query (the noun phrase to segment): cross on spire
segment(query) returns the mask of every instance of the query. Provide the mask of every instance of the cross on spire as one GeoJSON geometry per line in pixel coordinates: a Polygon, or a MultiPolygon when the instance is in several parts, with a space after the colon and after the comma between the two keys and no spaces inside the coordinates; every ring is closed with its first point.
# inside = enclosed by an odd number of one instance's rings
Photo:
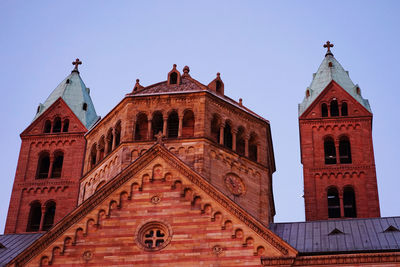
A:
{"type": "Polygon", "coordinates": [[[78,68],[78,66],[82,64],[82,62],[78,59],[80,58],[76,58],[76,59],[73,63],[72,61],[72,65],[74,65],[75,66],[73,71],[75,71],[79,73],[78,68]]]}
{"type": "Polygon", "coordinates": [[[329,42],[331,41],[327,41],[323,46],[325,48],[327,48],[327,52],[326,55],[333,55],[331,52],[330,48],[334,46],[334,45],[329,42]]]}

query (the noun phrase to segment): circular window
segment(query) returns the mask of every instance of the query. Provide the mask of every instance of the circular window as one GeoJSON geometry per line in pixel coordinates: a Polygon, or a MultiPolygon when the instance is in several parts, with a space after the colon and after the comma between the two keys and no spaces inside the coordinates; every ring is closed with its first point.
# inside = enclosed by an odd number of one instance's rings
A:
{"type": "Polygon", "coordinates": [[[153,221],[145,224],[139,228],[136,239],[138,245],[143,249],[147,251],[157,251],[162,249],[168,245],[172,237],[172,233],[171,228],[164,223],[160,222],[153,221]]]}

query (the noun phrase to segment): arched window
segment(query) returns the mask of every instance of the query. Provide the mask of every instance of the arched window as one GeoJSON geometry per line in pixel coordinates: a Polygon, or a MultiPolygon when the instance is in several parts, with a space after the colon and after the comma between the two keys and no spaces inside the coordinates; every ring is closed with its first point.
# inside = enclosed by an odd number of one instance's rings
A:
{"type": "Polygon", "coordinates": [[[105,142],[104,137],[103,135],[100,139],[99,144],[99,148],[98,146],[99,152],[99,156],[98,160],[99,162],[104,158],[105,152],[105,142]]]}
{"type": "Polygon", "coordinates": [[[121,133],[121,122],[118,122],[115,127],[115,144],[116,148],[120,143],[121,133]]]}
{"type": "Polygon", "coordinates": [[[109,129],[106,140],[107,140],[107,150],[106,150],[107,152],[105,153],[109,154],[112,150],[113,140],[113,130],[111,129],[109,129]]]}
{"type": "Polygon", "coordinates": [[[148,131],[148,122],[147,115],[143,113],[139,113],[137,116],[136,122],[135,135],[135,140],[146,140],[148,131]]]}
{"type": "Polygon", "coordinates": [[[39,157],[37,171],[37,179],[41,179],[48,178],[50,163],[50,158],[49,153],[45,152],[44,152],[39,155],[39,157]]]}
{"type": "Polygon", "coordinates": [[[238,130],[236,137],[236,152],[241,155],[244,156],[245,154],[245,144],[244,133],[244,129],[243,127],[239,127],[238,130]]]}
{"type": "Polygon", "coordinates": [[[63,132],[68,132],[69,128],[69,120],[67,119],[64,120],[63,128],[63,132]]]}
{"type": "Polygon", "coordinates": [[[258,155],[257,141],[257,137],[254,133],[252,134],[251,135],[249,141],[249,158],[254,161],[256,161],[258,160],[257,153],[258,155]]]}
{"type": "Polygon", "coordinates": [[[91,149],[90,156],[90,165],[92,169],[96,164],[97,148],[97,144],[95,144],[97,143],[93,144],[91,149]]]}
{"type": "Polygon", "coordinates": [[[339,145],[339,149],[340,163],[347,164],[348,164],[352,163],[351,150],[350,142],[348,137],[346,136],[344,136],[340,138],[339,145]]]}
{"type": "Polygon", "coordinates": [[[333,187],[330,187],[327,192],[328,212],[328,218],[340,218],[340,201],[338,192],[337,188],[333,187]]]}
{"type": "Polygon", "coordinates": [[[211,121],[211,136],[216,143],[219,143],[220,135],[220,121],[217,115],[215,113],[211,121]]]}
{"type": "Polygon", "coordinates": [[[32,232],[39,231],[42,213],[41,209],[41,205],[39,201],[35,201],[30,204],[30,209],[27,226],[27,232],[32,232]]]}
{"type": "Polygon", "coordinates": [[[52,201],[50,201],[46,203],[44,218],[43,223],[42,230],[45,231],[49,230],[53,225],[54,224],[54,220],[56,208],[56,203],[52,201]]]}
{"type": "Polygon", "coordinates": [[[339,111],[338,104],[337,100],[332,100],[330,104],[330,115],[333,117],[339,116],[339,111]]]}
{"type": "Polygon", "coordinates": [[[52,166],[52,172],[51,177],[53,178],[57,178],[61,177],[62,172],[63,160],[64,156],[63,152],[59,151],[55,153],[54,154],[54,160],[52,166]]]}
{"type": "Polygon", "coordinates": [[[216,83],[216,91],[217,93],[221,93],[222,84],[221,81],[217,80],[216,83]]]}
{"type": "Polygon", "coordinates": [[[321,111],[322,117],[328,117],[328,108],[326,103],[323,103],[321,106],[321,111]]]}
{"type": "Polygon", "coordinates": [[[188,110],[184,112],[184,114],[182,124],[182,137],[190,137],[194,136],[194,128],[195,122],[194,115],[193,111],[189,110],[188,110]]]}
{"type": "Polygon", "coordinates": [[[331,137],[327,137],[324,141],[325,162],[325,164],[336,164],[336,151],[334,141],[331,137]]]}
{"type": "Polygon", "coordinates": [[[353,188],[349,186],[350,187],[345,187],[343,193],[343,197],[344,213],[344,217],[348,217],[353,218],[357,217],[356,210],[356,206],[355,193],[353,188]]]}
{"type": "Polygon", "coordinates": [[[178,137],[179,119],[178,115],[176,111],[172,111],[169,115],[168,117],[167,124],[168,134],[168,138],[174,138],[178,137]]]}
{"type": "Polygon", "coordinates": [[[227,121],[225,122],[224,133],[224,146],[228,148],[232,149],[232,129],[229,121],[227,121]]]}
{"type": "Polygon", "coordinates": [[[53,133],[57,133],[61,132],[61,119],[58,117],[57,116],[54,120],[53,131],[53,133]]]}
{"type": "Polygon", "coordinates": [[[341,106],[341,115],[344,116],[348,116],[348,107],[346,102],[343,102],[341,106]]]}
{"type": "Polygon", "coordinates": [[[44,133],[50,133],[51,131],[52,125],[50,120],[46,120],[45,122],[44,129],[44,133]]]}
{"type": "Polygon", "coordinates": [[[152,135],[154,139],[155,137],[159,132],[163,133],[163,117],[161,112],[158,111],[153,114],[152,123],[152,135]]]}
{"type": "Polygon", "coordinates": [[[177,84],[178,76],[176,72],[172,72],[170,75],[170,84],[177,84]]]}

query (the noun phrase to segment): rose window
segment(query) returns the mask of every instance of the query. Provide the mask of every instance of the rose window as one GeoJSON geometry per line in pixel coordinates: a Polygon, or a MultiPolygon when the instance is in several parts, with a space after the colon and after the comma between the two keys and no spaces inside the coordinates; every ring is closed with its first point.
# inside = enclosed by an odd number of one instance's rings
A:
{"type": "Polygon", "coordinates": [[[143,225],[139,230],[137,234],[137,238],[136,239],[139,246],[148,251],[156,251],[161,249],[168,245],[172,237],[172,232],[170,228],[165,224],[161,222],[150,222],[143,225]]]}

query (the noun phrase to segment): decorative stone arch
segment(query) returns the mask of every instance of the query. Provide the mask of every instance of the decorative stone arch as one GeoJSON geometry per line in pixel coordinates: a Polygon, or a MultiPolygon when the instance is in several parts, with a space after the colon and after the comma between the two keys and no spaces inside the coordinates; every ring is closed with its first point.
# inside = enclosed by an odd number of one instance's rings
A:
{"type": "Polygon", "coordinates": [[[119,145],[121,141],[121,130],[122,132],[121,125],[121,120],[120,120],[115,124],[114,131],[114,136],[115,142],[114,140],[115,147],[119,146],[119,145]]]}
{"type": "Polygon", "coordinates": [[[113,143],[114,139],[113,128],[110,128],[107,133],[106,138],[106,153],[107,155],[110,154],[113,149],[113,143]]]}
{"type": "Polygon", "coordinates": [[[92,146],[90,150],[89,158],[89,162],[90,168],[93,168],[97,163],[97,143],[93,143],[95,144],[92,144],[92,146]]]}
{"type": "Polygon", "coordinates": [[[98,143],[98,157],[97,161],[99,162],[104,158],[105,154],[105,148],[106,144],[105,141],[105,137],[106,136],[102,135],[99,140],[98,143]]]}
{"type": "Polygon", "coordinates": [[[62,121],[60,117],[58,116],[54,118],[53,127],[52,132],[55,133],[60,133],[62,129],[62,121]]]}

